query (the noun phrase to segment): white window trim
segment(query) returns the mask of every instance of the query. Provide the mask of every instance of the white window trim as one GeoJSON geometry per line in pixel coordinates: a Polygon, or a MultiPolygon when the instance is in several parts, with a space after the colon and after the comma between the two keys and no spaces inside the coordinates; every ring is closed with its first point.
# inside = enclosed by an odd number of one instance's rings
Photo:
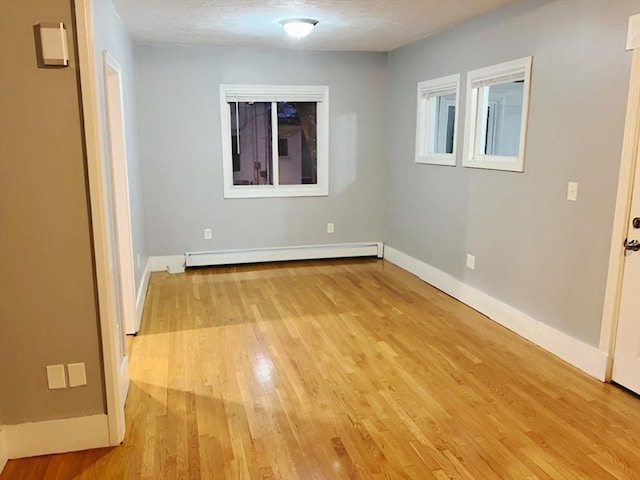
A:
{"type": "Polygon", "coordinates": [[[520,172],[524,172],[524,162],[529,104],[532,57],[531,56],[471,71],[467,74],[466,97],[466,107],[463,156],[462,163],[464,167],[489,169],[520,172]],[[477,94],[478,90],[471,87],[476,82],[521,72],[524,76],[523,101],[520,136],[519,152],[517,156],[502,156],[479,154],[476,131],[480,130],[481,136],[484,129],[484,123],[478,110],[479,99],[477,94]]]}
{"type": "Polygon", "coordinates": [[[460,74],[451,75],[417,83],[417,109],[415,163],[451,166],[456,166],[457,133],[458,129],[459,107],[459,98],[460,74]],[[455,105],[455,115],[452,153],[428,153],[428,147],[427,143],[428,133],[431,126],[430,115],[428,108],[428,96],[441,90],[451,89],[455,89],[456,96],[455,105]]]}
{"type": "MultiPolygon", "coordinates": [[[[328,196],[329,104],[329,86],[316,86],[246,85],[236,85],[220,84],[220,91],[221,134],[224,198],[258,198],[281,197],[328,196]],[[250,101],[263,102],[292,101],[310,101],[317,102],[316,134],[317,138],[317,184],[311,185],[278,185],[279,178],[278,163],[280,159],[278,151],[278,137],[276,128],[272,128],[272,148],[274,185],[234,185],[231,140],[231,120],[229,102],[231,98],[244,102],[250,101]]],[[[272,124],[277,126],[277,112],[272,108],[272,124]]]]}

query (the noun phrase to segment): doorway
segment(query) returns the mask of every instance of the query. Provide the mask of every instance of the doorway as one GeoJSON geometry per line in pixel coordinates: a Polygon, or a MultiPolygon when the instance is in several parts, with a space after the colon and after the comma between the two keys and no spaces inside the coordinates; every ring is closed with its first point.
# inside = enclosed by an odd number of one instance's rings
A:
{"type": "Polygon", "coordinates": [[[139,319],[136,310],[134,269],[130,213],[129,188],[127,165],[125,134],[121,79],[121,69],[119,65],[105,50],[103,56],[105,99],[108,149],[109,153],[109,174],[105,175],[111,185],[113,228],[115,236],[115,256],[118,268],[115,272],[118,276],[121,319],[125,334],[136,334],[140,328],[139,319]]]}

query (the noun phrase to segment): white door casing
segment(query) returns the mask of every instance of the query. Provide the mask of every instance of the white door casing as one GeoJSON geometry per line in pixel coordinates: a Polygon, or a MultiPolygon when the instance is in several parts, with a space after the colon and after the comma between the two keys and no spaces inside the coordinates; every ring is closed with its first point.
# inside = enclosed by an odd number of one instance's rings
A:
{"type": "Polygon", "coordinates": [[[129,187],[127,165],[126,148],[122,94],[121,69],[119,65],[108,52],[103,51],[104,82],[107,131],[109,150],[109,164],[110,168],[113,212],[115,220],[116,247],[119,279],[121,311],[126,334],[136,334],[139,329],[139,319],[136,309],[134,266],[130,214],[129,187]]]}
{"type": "MultiPolygon", "coordinates": [[[[627,249],[625,254],[623,269],[623,277],[616,338],[614,349],[612,380],[640,394],[640,250],[627,249]]],[[[639,159],[640,150],[636,149],[635,181],[634,182],[627,242],[640,242],[640,228],[633,227],[633,219],[640,218],[640,163],[639,159]]]]}
{"type": "Polygon", "coordinates": [[[119,276],[113,273],[116,267],[116,252],[114,220],[109,170],[104,157],[100,132],[101,122],[96,75],[91,6],[93,0],[76,0],[74,4],[77,24],[78,58],[80,72],[81,94],[86,152],[95,264],[104,375],[106,404],[110,445],[118,445],[125,437],[125,420],[124,405],[129,384],[128,361],[124,347],[119,296],[119,276]]]}
{"type": "Polygon", "coordinates": [[[609,359],[605,377],[640,393],[640,251],[625,249],[625,242],[640,241],[640,229],[633,228],[633,219],[640,216],[640,160],[638,160],[640,141],[640,14],[630,17],[627,49],[632,51],[632,64],[622,153],[608,274],[601,334],[600,349],[609,359]]]}

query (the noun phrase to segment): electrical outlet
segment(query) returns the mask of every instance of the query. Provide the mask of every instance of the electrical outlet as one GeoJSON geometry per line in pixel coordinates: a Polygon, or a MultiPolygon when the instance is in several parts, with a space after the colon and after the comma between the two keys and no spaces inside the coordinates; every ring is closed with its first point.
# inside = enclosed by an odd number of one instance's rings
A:
{"type": "Polygon", "coordinates": [[[208,240],[212,239],[212,229],[205,229],[204,232],[204,238],[208,240]]]}
{"type": "Polygon", "coordinates": [[[62,389],[66,388],[66,381],[64,365],[52,365],[46,366],[48,385],[49,390],[57,389],[62,389]]]}
{"type": "Polygon", "coordinates": [[[578,183],[576,182],[568,182],[567,200],[572,201],[577,201],[578,189],[578,183]]]}
{"type": "Polygon", "coordinates": [[[327,223],[327,233],[334,233],[334,223],[327,223]]]}
{"type": "Polygon", "coordinates": [[[85,367],[85,363],[75,363],[73,364],[68,364],[67,367],[69,383],[69,387],[75,387],[87,385],[85,367]]]}
{"type": "Polygon", "coordinates": [[[471,255],[472,254],[467,254],[466,266],[470,269],[475,269],[475,256],[471,255]]]}

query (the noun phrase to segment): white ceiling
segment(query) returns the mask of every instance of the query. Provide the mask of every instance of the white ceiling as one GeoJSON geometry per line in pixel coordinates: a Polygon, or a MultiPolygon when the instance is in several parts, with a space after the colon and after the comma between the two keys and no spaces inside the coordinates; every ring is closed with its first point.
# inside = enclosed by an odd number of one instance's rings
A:
{"type": "Polygon", "coordinates": [[[435,33],[469,18],[497,8],[515,0],[113,0],[118,11],[137,44],[203,44],[227,46],[297,48],[316,50],[388,51],[435,33]],[[295,17],[315,18],[320,22],[308,38],[298,40],[288,38],[278,21],[295,17]]]}

